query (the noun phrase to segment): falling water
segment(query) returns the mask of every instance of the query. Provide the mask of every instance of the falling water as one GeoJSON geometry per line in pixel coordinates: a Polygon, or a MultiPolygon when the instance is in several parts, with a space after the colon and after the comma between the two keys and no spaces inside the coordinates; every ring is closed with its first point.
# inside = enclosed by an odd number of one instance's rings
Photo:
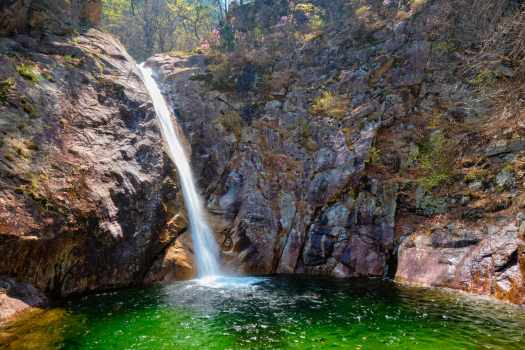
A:
{"type": "Polygon", "coordinates": [[[151,98],[160,124],[163,137],[167,147],[168,154],[177,167],[182,187],[183,194],[189,218],[190,226],[196,259],[199,278],[211,277],[219,275],[218,248],[211,230],[207,221],[204,209],[194,181],[189,162],[181,143],[179,140],[171,119],[171,114],[164,98],[153,76],[152,69],[147,67],[143,64],[139,65],[143,80],[151,98]]]}

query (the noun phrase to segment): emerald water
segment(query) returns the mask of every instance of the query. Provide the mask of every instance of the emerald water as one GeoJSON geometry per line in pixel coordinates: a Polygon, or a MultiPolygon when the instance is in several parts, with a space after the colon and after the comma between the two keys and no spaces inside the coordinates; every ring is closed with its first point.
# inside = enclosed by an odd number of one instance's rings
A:
{"type": "Polygon", "coordinates": [[[513,306],[436,290],[403,287],[381,280],[333,280],[296,277],[272,277],[257,279],[230,279],[226,282],[203,283],[195,281],[182,282],[169,285],[104,293],[70,300],[60,307],[30,314],[0,330],[0,349],[142,349],[146,350],[169,349],[441,349],[525,349],[525,310],[513,306]]]}

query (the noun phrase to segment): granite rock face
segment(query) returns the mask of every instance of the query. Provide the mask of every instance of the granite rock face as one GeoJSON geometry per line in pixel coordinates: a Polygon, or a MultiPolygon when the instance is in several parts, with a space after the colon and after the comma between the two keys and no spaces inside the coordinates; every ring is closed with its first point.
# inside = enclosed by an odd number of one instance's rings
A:
{"type": "MultiPolygon", "coordinates": [[[[510,119],[500,108],[505,102],[496,103],[485,98],[476,82],[484,71],[464,73],[464,67],[473,61],[485,63],[472,49],[481,40],[470,15],[474,9],[464,2],[456,7],[436,1],[417,6],[407,1],[371,1],[359,8],[345,1],[316,1],[310,13],[286,12],[286,3],[270,0],[266,6],[260,1],[256,12],[248,5],[237,9],[231,21],[249,36],[251,26],[264,27],[265,35],[255,46],[241,40],[235,51],[222,56],[213,51],[195,55],[162,54],[153,57],[147,62],[156,68],[166,95],[191,146],[193,168],[214,221],[225,263],[247,273],[300,273],[338,277],[361,276],[391,276],[405,283],[444,286],[495,297],[523,304],[522,239],[523,225],[512,220],[523,207],[524,151],[522,146],[523,114],[518,111],[510,119]],[[325,28],[312,32],[309,22],[316,13],[325,13],[325,28]]],[[[516,78],[507,70],[503,79],[516,78]]]]}
{"type": "Polygon", "coordinates": [[[404,240],[399,249],[399,259],[396,280],[424,286],[443,287],[458,289],[478,294],[492,295],[500,299],[519,304],[525,304],[524,257],[525,244],[515,222],[510,222],[506,225],[485,225],[474,228],[470,227],[466,228],[450,224],[446,227],[434,227],[429,235],[422,233],[412,235],[404,240]]]}
{"type": "Polygon", "coordinates": [[[215,230],[222,246],[224,260],[230,268],[246,273],[302,273],[342,277],[359,276],[384,276],[394,248],[394,233],[397,191],[397,185],[366,177],[364,172],[377,132],[383,123],[376,110],[381,109],[374,104],[353,115],[350,110],[342,122],[310,115],[308,103],[313,94],[305,89],[315,73],[309,70],[295,72],[297,79],[286,94],[257,106],[246,106],[234,95],[217,90],[210,91],[201,78],[207,74],[207,59],[203,54],[187,57],[164,55],[157,55],[147,62],[156,68],[166,94],[191,145],[193,169],[207,198],[209,211],[222,223],[215,230]]]}
{"type": "MultiPolygon", "coordinates": [[[[21,35],[0,39],[0,81],[2,85],[2,97],[0,101],[0,238],[1,274],[29,283],[49,295],[58,296],[143,283],[150,268],[158,259],[163,260],[166,253],[186,227],[184,211],[173,166],[163,151],[161,137],[151,103],[134,62],[118,42],[110,36],[94,29],[73,37],[46,35],[36,37],[21,35]]],[[[166,272],[148,278],[149,282],[165,279],[166,272]]]]}

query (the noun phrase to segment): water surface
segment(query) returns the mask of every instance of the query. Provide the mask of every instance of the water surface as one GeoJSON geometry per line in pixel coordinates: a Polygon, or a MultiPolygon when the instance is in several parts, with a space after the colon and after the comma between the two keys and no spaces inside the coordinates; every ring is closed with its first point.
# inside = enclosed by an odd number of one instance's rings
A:
{"type": "Polygon", "coordinates": [[[462,295],[435,290],[401,287],[391,283],[378,280],[335,280],[294,277],[273,277],[256,279],[226,279],[180,282],[169,285],[99,294],[68,301],[63,307],[29,315],[25,319],[0,330],[0,349],[142,349],[146,350],[169,349],[440,349],[525,349],[525,311],[517,307],[462,295]]]}

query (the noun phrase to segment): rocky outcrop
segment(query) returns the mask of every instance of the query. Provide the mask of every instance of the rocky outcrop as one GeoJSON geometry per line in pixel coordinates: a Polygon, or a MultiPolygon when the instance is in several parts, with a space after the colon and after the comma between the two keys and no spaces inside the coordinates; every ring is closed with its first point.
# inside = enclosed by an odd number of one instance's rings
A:
{"type": "MultiPolygon", "coordinates": [[[[94,29],[81,35],[66,37],[47,34],[36,37],[22,35],[0,39],[0,254],[1,258],[0,273],[28,283],[50,295],[58,296],[143,283],[151,266],[166,253],[186,227],[182,202],[172,164],[164,153],[154,113],[134,62],[118,42],[110,36],[94,29]]],[[[166,274],[158,273],[149,282],[164,279],[166,274]]]]}
{"type": "Polygon", "coordinates": [[[399,256],[396,281],[425,286],[454,288],[478,294],[489,295],[518,304],[525,304],[525,262],[523,232],[519,228],[522,220],[505,224],[484,225],[476,228],[470,225],[466,227],[451,223],[444,227],[437,225],[425,233],[419,232],[407,237],[399,247],[399,256]]]}
{"type": "Polygon", "coordinates": [[[10,319],[20,313],[34,307],[41,307],[46,306],[48,302],[46,296],[29,284],[19,283],[11,278],[0,278],[0,323],[4,320],[10,319]]]}
{"type": "MultiPolygon", "coordinates": [[[[338,125],[324,119],[311,119],[306,110],[306,93],[302,89],[290,94],[290,99],[270,101],[251,115],[242,115],[244,106],[229,95],[216,91],[207,91],[206,85],[197,78],[205,74],[205,56],[173,57],[160,55],[149,60],[149,64],[157,66],[179,121],[192,146],[192,164],[201,184],[209,193],[208,210],[220,218],[216,231],[222,244],[224,259],[231,268],[247,273],[303,273],[343,277],[354,276],[383,276],[394,244],[394,220],[396,204],[396,185],[361,178],[374,137],[381,123],[377,121],[367,121],[368,113],[347,122],[363,124],[361,130],[346,136],[338,125]],[[296,107],[297,99],[302,105],[296,107]]],[[[297,90],[302,85],[296,82],[297,90]]]]}
{"type": "Polygon", "coordinates": [[[389,275],[401,282],[455,288],[523,304],[522,239],[512,218],[523,208],[523,173],[522,114],[511,105],[500,109],[508,100],[496,100],[492,84],[520,84],[508,63],[489,63],[499,72],[491,79],[484,70],[467,70],[475,60],[482,67],[486,57],[473,50],[481,41],[481,21],[474,22],[471,13],[477,10],[466,2],[445,2],[369,1],[365,7],[338,1],[314,1],[287,12],[285,2],[273,1],[236,9],[231,22],[241,33],[236,51],[226,55],[213,51],[197,55],[157,54],[147,62],[157,68],[160,80],[192,148],[192,164],[215,222],[224,260],[239,271],[254,273],[302,273],[340,277],[389,275]],[[263,39],[254,39],[253,33],[263,28],[263,39]],[[320,16],[326,21],[321,31],[318,26],[320,16]],[[518,125],[507,115],[514,110],[518,125]]]}
{"type": "MultiPolygon", "coordinates": [[[[203,55],[185,56],[158,55],[149,60],[148,64],[156,66],[168,96],[192,147],[192,166],[208,198],[208,211],[220,218],[216,231],[223,248],[224,259],[231,268],[247,273],[303,273],[341,277],[358,276],[384,276],[394,247],[394,221],[398,185],[365,176],[364,172],[377,132],[384,122],[382,118],[384,110],[381,101],[372,101],[364,96],[360,97],[368,104],[347,112],[339,120],[310,112],[310,105],[323,87],[311,88],[317,74],[327,74],[338,82],[325,90],[350,95],[349,88],[360,89],[359,85],[351,84],[349,71],[325,70],[326,61],[303,69],[295,67],[273,72],[275,87],[260,102],[256,88],[251,87],[257,79],[250,76],[259,74],[256,68],[248,65],[241,67],[236,85],[242,84],[242,90],[226,91],[210,79],[209,58],[203,55]]],[[[330,60],[327,55],[320,60],[330,60]]]]}

